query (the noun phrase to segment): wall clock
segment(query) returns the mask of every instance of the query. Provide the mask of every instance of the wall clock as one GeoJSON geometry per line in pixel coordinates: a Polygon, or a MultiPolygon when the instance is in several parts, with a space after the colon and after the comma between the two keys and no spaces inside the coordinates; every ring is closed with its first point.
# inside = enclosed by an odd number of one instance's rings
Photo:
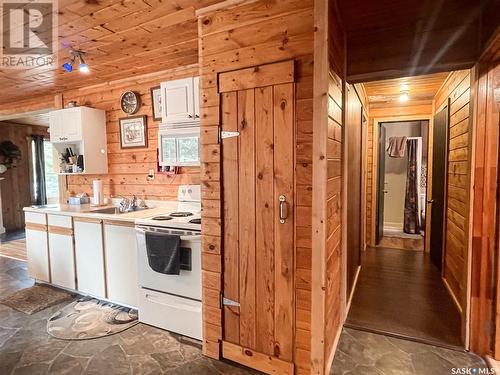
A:
{"type": "Polygon", "coordinates": [[[135,114],[140,109],[141,103],[140,96],[137,92],[131,91],[125,91],[121,96],[120,101],[120,105],[123,112],[130,115],[135,114]]]}

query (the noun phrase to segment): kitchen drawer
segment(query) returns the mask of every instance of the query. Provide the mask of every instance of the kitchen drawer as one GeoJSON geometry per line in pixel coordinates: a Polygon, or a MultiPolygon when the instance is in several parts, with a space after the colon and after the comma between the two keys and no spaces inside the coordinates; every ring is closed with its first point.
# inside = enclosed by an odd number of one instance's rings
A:
{"type": "Polygon", "coordinates": [[[47,223],[46,215],[44,213],[40,213],[27,211],[26,213],[25,211],[25,222],[28,223],[39,224],[46,225],[47,223]]]}
{"type": "Polygon", "coordinates": [[[48,225],[50,226],[54,226],[68,228],[72,228],[72,217],[70,216],[49,214],[47,217],[48,225]]]}
{"type": "Polygon", "coordinates": [[[202,339],[202,306],[201,302],[141,288],[139,299],[139,321],[154,326],[186,336],[200,340],[202,339]]]}

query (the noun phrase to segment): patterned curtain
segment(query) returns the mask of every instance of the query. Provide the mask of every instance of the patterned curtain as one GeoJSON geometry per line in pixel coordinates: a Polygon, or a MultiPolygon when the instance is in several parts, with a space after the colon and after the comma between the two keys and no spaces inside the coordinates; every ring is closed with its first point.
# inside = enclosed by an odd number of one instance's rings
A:
{"type": "Polygon", "coordinates": [[[418,215],[418,190],[417,185],[420,181],[417,181],[417,139],[411,139],[407,141],[408,164],[407,169],[406,192],[405,197],[404,220],[404,232],[410,234],[420,234],[418,215]]]}

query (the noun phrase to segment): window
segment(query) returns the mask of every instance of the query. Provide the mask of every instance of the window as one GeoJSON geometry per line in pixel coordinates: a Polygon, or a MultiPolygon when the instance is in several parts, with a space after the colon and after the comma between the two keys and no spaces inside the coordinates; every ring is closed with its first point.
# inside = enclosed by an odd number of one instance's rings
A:
{"type": "MultiPolygon", "coordinates": [[[[44,140],[43,146],[44,156],[44,168],[45,172],[44,177],[46,190],[47,202],[50,203],[58,203],[59,199],[59,190],[58,177],[54,170],[54,149],[52,144],[48,140],[44,140]]],[[[36,161],[34,152],[32,152],[33,190],[34,200],[37,200],[36,194],[38,194],[37,178],[36,173],[36,161]]],[[[34,141],[32,141],[31,148],[33,151],[34,147],[34,141]]]]}
{"type": "Polygon", "coordinates": [[[192,166],[199,165],[199,129],[192,130],[181,129],[183,130],[160,129],[159,134],[160,144],[159,157],[159,166],[192,166]]]}
{"type": "Polygon", "coordinates": [[[59,189],[58,176],[55,172],[53,154],[54,156],[54,150],[53,146],[51,142],[45,139],[44,144],[44,155],[46,191],[47,197],[49,203],[57,203],[59,200],[59,189]]]}

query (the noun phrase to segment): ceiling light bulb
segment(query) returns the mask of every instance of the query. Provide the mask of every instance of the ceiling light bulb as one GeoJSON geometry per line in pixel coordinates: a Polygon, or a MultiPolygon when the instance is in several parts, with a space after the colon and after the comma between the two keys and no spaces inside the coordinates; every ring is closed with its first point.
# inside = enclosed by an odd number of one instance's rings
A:
{"type": "Polygon", "coordinates": [[[79,65],[79,71],[82,73],[89,73],[90,71],[89,66],[85,63],[83,63],[79,65]]]}
{"type": "Polygon", "coordinates": [[[67,72],[72,72],[73,68],[73,62],[67,62],[62,65],[63,69],[67,72]]]}
{"type": "Polygon", "coordinates": [[[409,100],[409,96],[408,93],[401,93],[399,97],[399,101],[402,102],[406,102],[409,100]]]}

